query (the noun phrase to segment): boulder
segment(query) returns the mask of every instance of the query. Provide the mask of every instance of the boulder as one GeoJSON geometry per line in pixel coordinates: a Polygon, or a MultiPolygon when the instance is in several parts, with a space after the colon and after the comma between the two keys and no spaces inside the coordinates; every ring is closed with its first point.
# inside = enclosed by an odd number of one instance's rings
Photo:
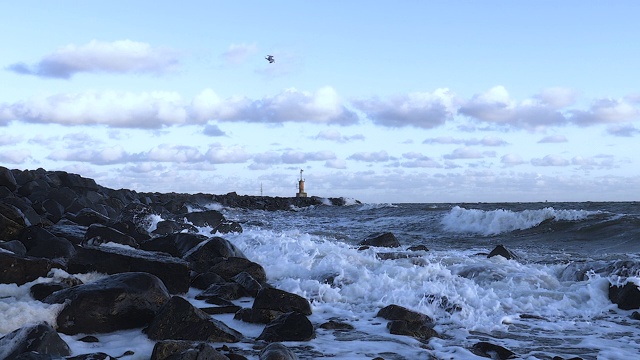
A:
{"type": "Polygon", "coordinates": [[[478,342],[471,347],[471,352],[479,356],[500,360],[514,359],[516,356],[513,352],[501,346],[497,345],[487,342],[478,342]]]}
{"type": "Polygon", "coordinates": [[[74,274],[95,271],[108,274],[131,272],[146,272],[154,275],[161,279],[171,294],[185,293],[189,290],[190,276],[189,264],[184,261],[165,254],[130,249],[101,246],[86,246],[78,247],[76,255],[69,259],[67,266],[67,271],[74,274]]]}
{"type": "Polygon", "coordinates": [[[8,168],[0,166],[0,186],[3,186],[8,188],[12,192],[16,190],[17,188],[17,183],[15,178],[12,172],[8,168]]]}
{"type": "Polygon", "coordinates": [[[20,233],[27,225],[25,221],[24,215],[19,209],[14,206],[3,203],[0,202],[0,240],[13,240],[17,238],[20,233]]]}
{"type": "Polygon", "coordinates": [[[17,240],[13,240],[9,241],[0,241],[0,249],[3,249],[11,252],[19,256],[26,256],[27,250],[23,243],[17,240]]]}
{"type": "Polygon", "coordinates": [[[374,233],[367,236],[364,240],[359,243],[359,245],[364,246],[386,247],[393,248],[401,246],[395,235],[389,232],[382,233],[374,233]]]}
{"type": "Polygon", "coordinates": [[[639,309],[640,307],[640,291],[638,285],[630,281],[629,281],[622,286],[619,286],[610,284],[609,289],[609,298],[613,303],[617,304],[620,309],[624,310],[639,309]]]}
{"type": "Polygon", "coordinates": [[[156,316],[151,323],[144,331],[151,340],[182,340],[216,342],[239,342],[242,338],[242,334],[219,321],[214,319],[209,315],[203,311],[195,307],[184,298],[178,296],[174,296],[163,307],[156,316]]]}
{"type": "Polygon", "coordinates": [[[39,257],[52,259],[59,258],[67,258],[72,257],[75,253],[75,249],[72,243],[66,239],[54,235],[42,227],[36,226],[29,226],[21,232],[19,239],[24,245],[27,250],[27,255],[35,257],[39,257]]]}
{"type": "Polygon", "coordinates": [[[312,313],[308,300],[296,294],[290,293],[279,289],[267,287],[260,290],[255,299],[252,308],[257,309],[276,310],[284,313],[291,312],[297,312],[306,315],[311,315],[312,313]]]}
{"type": "Polygon", "coordinates": [[[198,229],[192,225],[183,222],[179,222],[172,220],[164,220],[156,223],[156,229],[152,231],[152,234],[157,235],[166,235],[176,233],[181,233],[186,230],[189,233],[197,233],[198,229]]]}
{"type": "Polygon", "coordinates": [[[83,208],[75,214],[67,214],[68,218],[79,225],[85,226],[89,226],[93,224],[100,224],[105,225],[109,223],[110,221],[109,217],[94,210],[90,208],[83,208]]]}
{"type": "Polygon", "coordinates": [[[234,277],[243,272],[247,273],[257,281],[262,282],[266,282],[266,272],[262,266],[245,258],[235,257],[228,258],[220,258],[220,261],[205,270],[213,272],[218,274],[226,280],[231,281],[234,277]]]}
{"type": "Polygon", "coordinates": [[[315,331],[313,325],[305,315],[297,312],[290,312],[281,315],[268,324],[257,338],[257,340],[263,340],[269,342],[292,341],[309,341],[315,337],[315,331]]]}
{"type": "Polygon", "coordinates": [[[243,229],[241,225],[237,222],[233,221],[225,220],[213,229],[212,228],[211,234],[219,233],[223,234],[232,233],[242,233],[243,229]]]}
{"type": "Polygon", "coordinates": [[[434,324],[432,319],[425,314],[413,311],[398,305],[389,305],[380,310],[376,316],[384,318],[390,321],[387,326],[391,334],[411,336],[417,339],[425,341],[435,336],[438,336],[437,332],[433,329],[434,324]]]}
{"type": "Polygon", "coordinates": [[[164,340],[162,341],[158,341],[155,345],[150,360],[229,360],[226,356],[216,350],[208,343],[179,340],[164,340]]]}
{"type": "Polygon", "coordinates": [[[179,215],[176,216],[176,219],[185,219],[189,222],[196,226],[201,227],[210,226],[208,227],[215,228],[221,223],[225,220],[223,214],[218,211],[214,210],[207,210],[205,211],[197,211],[179,215]]]}
{"type": "Polygon", "coordinates": [[[227,281],[219,275],[215,273],[211,272],[207,272],[205,273],[200,273],[195,275],[191,281],[191,287],[202,290],[206,289],[210,286],[214,284],[223,283],[227,281]]]}
{"type": "Polygon", "coordinates": [[[506,248],[502,245],[498,245],[486,256],[489,258],[496,256],[501,256],[507,259],[518,259],[518,256],[510,250],[506,248]]]}
{"type": "Polygon", "coordinates": [[[227,300],[235,300],[240,298],[246,296],[243,288],[238,284],[234,282],[224,282],[226,283],[213,284],[204,291],[194,297],[198,300],[204,300],[208,302],[212,300],[214,304],[218,302],[214,301],[218,299],[227,300]]]}
{"type": "Polygon", "coordinates": [[[110,242],[129,246],[133,248],[138,248],[139,246],[136,240],[132,237],[116,229],[100,224],[96,223],[90,225],[87,230],[84,237],[83,242],[95,245],[110,242]]]}
{"type": "Polygon", "coordinates": [[[45,322],[34,325],[26,326],[13,331],[0,338],[0,359],[7,360],[13,360],[22,354],[32,352],[57,358],[70,355],[70,349],[68,345],[48,323],[45,322]]]}
{"type": "Polygon", "coordinates": [[[225,258],[241,258],[246,259],[246,256],[234,245],[225,239],[220,237],[213,237],[193,248],[183,256],[183,259],[189,262],[193,270],[199,272],[206,272],[212,266],[225,258]]]}
{"type": "Polygon", "coordinates": [[[267,286],[262,284],[256,280],[248,273],[243,271],[231,278],[232,281],[240,285],[243,289],[245,293],[252,297],[256,297],[258,292],[264,287],[267,286]]]}
{"type": "Polygon", "coordinates": [[[50,259],[25,257],[5,252],[0,252],[0,283],[7,284],[14,283],[18,285],[22,285],[26,283],[37,279],[40,277],[46,277],[50,270],[55,267],[60,267],[60,265],[53,263],[50,259]]]}
{"type": "Polygon", "coordinates": [[[167,253],[175,257],[182,258],[191,250],[198,245],[209,239],[207,236],[189,233],[173,233],[162,236],[154,237],[147,241],[143,242],[140,246],[141,249],[149,251],[157,251],[167,253]]]}
{"type": "Polygon", "coordinates": [[[298,358],[296,354],[284,345],[278,342],[272,342],[260,351],[259,356],[259,360],[297,360],[298,358]]]}
{"type": "Polygon", "coordinates": [[[67,303],[57,318],[58,330],[66,334],[72,335],[80,333],[104,333],[145,326],[151,322],[155,315],[170,298],[168,291],[160,279],[152,274],[137,272],[129,272],[110,276],[94,282],[65,289],[55,292],[42,301],[46,303],[67,303]]]}
{"type": "Polygon", "coordinates": [[[429,324],[433,324],[433,321],[428,315],[417,312],[398,305],[393,304],[387,306],[383,308],[377,313],[376,317],[381,317],[388,320],[401,320],[412,323],[429,324]]]}

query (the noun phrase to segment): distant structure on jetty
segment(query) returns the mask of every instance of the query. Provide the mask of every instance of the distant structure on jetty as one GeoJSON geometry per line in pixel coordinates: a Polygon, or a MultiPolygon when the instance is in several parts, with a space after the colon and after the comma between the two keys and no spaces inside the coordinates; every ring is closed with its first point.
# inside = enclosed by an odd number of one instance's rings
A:
{"type": "Polygon", "coordinates": [[[297,194],[296,192],[296,197],[302,197],[306,198],[307,197],[307,193],[305,192],[304,185],[305,181],[302,176],[303,171],[301,168],[300,173],[300,178],[298,182],[298,188],[299,190],[297,194]]]}

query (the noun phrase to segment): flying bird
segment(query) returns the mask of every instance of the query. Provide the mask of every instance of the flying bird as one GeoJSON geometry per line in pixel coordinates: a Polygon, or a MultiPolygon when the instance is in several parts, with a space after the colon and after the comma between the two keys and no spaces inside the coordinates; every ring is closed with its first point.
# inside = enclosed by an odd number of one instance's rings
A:
{"type": "Polygon", "coordinates": [[[274,63],[275,60],[273,56],[272,55],[268,55],[264,58],[270,62],[268,63],[274,63]]]}

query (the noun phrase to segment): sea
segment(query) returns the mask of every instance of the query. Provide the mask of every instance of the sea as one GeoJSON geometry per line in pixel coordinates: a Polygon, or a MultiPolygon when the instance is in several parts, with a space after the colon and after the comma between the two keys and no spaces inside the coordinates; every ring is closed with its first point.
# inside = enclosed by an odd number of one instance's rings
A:
{"type": "MultiPolygon", "coordinates": [[[[316,327],[316,338],[306,342],[283,342],[301,359],[487,359],[471,351],[475,343],[488,342],[509,349],[520,359],[580,358],[585,359],[640,359],[640,320],[634,320],[633,310],[621,310],[607,298],[610,284],[640,283],[640,202],[531,203],[385,204],[364,204],[347,198],[347,206],[321,205],[284,211],[267,211],[227,208],[214,203],[207,206],[242,224],[244,232],[224,235],[250,259],[264,266],[270,285],[309,298],[313,313],[309,318],[316,327]],[[433,319],[438,336],[424,342],[408,336],[389,334],[386,320],[375,316],[380,309],[393,303],[427,315],[433,319]],[[363,247],[358,244],[370,234],[392,232],[401,244],[399,248],[363,247]],[[331,320],[353,325],[353,330],[326,330],[318,326],[331,320]],[[501,244],[516,256],[511,259],[486,255],[501,244]]],[[[53,323],[61,305],[49,305],[34,300],[29,294],[29,286],[52,279],[42,278],[24,285],[0,284],[0,336],[27,324],[46,320],[53,323]]],[[[141,328],[106,334],[95,334],[99,343],[80,342],[81,335],[60,335],[70,345],[74,355],[101,351],[115,357],[126,353],[121,359],[149,359],[154,343],[145,337],[141,328]]],[[[265,326],[234,320],[232,314],[213,316],[244,334],[248,340],[226,346],[249,359],[258,359],[255,339],[265,326]]],[[[193,289],[183,295],[197,306],[211,306],[194,299],[200,291],[193,289]]],[[[83,281],[92,281],[105,275],[92,273],[78,275],[83,281]]],[[[250,297],[234,301],[242,307],[251,307],[250,297]]],[[[150,218],[150,231],[162,219],[150,218]]],[[[212,229],[200,228],[206,235],[212,229]]],[[[58,272],[53,277],[66,275],[58,272]]]]}

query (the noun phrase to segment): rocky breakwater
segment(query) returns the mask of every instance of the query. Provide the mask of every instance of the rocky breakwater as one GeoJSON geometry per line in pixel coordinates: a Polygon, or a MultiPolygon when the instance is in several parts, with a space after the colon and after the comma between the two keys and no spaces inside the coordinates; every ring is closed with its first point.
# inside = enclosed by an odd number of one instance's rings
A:
{"type": "MultiPolygon", "coordinates": [[[[156,343],[151,359],[245,359],[225,344],[248,340],[240,332],[213,318],[210,314],[231,313],[243,321],[265,324],[264,332],[256,339],[256,354],[262,359],[293,359],[297,357],[281,341],[307,341],[315,337],[314,327],[306,317],[312,313],[308,299],[271,287],[261,265],[253,262],[222,236],[230,232],[242,232],[241,224],[225,219],[222,213],[206,208],[211,203],[250,209],[281,210],[324,204],[344,205],[344,199],[258,197],[254,196],[162,193],[141,193],[127,189],[114,190],[99,185],[92,179],[61,171],[31,170],[11,170],[0,166],[0,284],[30,285],[30,293],[35,300],[61,307],[55,323],[28,324],[0,337],[0,359],[109,359],[112,354],[71,354],[70,348],[59,335],[96,334],[139,328],[156,343]],[[213,306],[196,308],[184,295],[191,289],[200,289],[199,299],[213,306]],[[242,297],[255,297],[252,307],[244,310],[231,302],[242,297]],[[99,280],[82,282],[77,274],[97,273],[99,280]],[[202,228],[212,229],[210,235],[202,235],[202,228]],[[159,223],[149,221],[151,217],[163,218],[159,223]]],[[[86,336],[87,341],[96,341],[96,337],[86,336]]]]}

